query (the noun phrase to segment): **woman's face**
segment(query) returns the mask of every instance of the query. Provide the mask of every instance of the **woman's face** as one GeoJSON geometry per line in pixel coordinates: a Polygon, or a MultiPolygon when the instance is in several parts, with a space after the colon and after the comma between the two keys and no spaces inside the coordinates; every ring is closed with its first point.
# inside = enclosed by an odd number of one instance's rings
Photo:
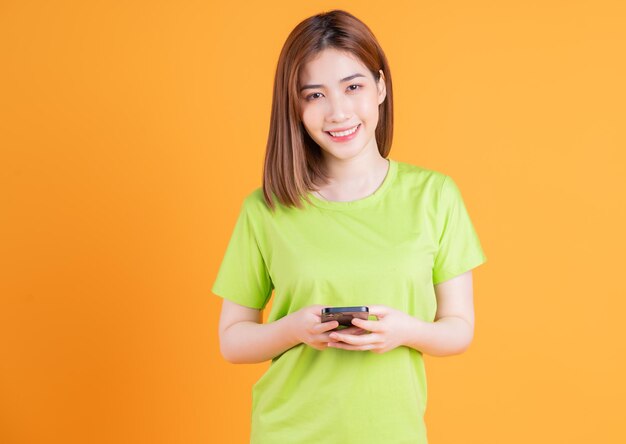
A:
{"type": "Polygon", "coordinates": [[[377,83],[367,68],[352,54],[328,48],[320,52],[316,58],[302,66],[299,81],[299,95],[300,115],[307,133],[320,147],[326,159],[331,156],[337,159],[349,159],[359,155],[378,151],[375,135],[375,131],[379,116],[379,106],[387,96],[383,74],[377,83]],[[352,132],[355,127],[357,131],[346,135],[344,131],[352,132]]]}

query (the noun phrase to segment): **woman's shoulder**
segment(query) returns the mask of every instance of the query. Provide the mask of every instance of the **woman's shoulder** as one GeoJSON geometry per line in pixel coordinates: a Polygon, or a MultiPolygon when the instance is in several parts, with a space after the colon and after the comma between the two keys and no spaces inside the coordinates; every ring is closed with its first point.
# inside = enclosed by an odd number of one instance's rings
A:
{"type": "Polygon", "coordinates": [[[435,190],[441,189],[441,187],[448,176],[444,173],[440,171],[419,165],[401,161],[395,161],[398,165],[398,175],[401,185],[412,187],[416,186],[431,188],[435,190]]]}
{"type": "Polygon", "coordinates": [[[263,187],[257,187],[244,196],[243,201],[243,206],[250,211],[258,211],[262,210],[267,207],[264,197],[263,187]]]}
{"type": "Polygon", "coordinates": [[[248,213],[257,216],[262,216],[275,217],[277,211],[284,210],[284,208],[278,201],[275,195],[272,194],[273,200],[275,206],[273,212],[269,207],[265,198],[264,190],[262,186],[255,188],[246,194],[243,199],[243,207],[248,213]]]}
{"type": "Polygon", "coordinates": [[[443,205],[453,205],[463,200],[461,191],[455,179],[451,176],[440,171],[402,162],[399,162],[399,171],[403,171],[403,182],[402,186],[411,191],[419,189],[422,194],[431,198],[431,202],[436,204],[443,203],[443,205]]]}

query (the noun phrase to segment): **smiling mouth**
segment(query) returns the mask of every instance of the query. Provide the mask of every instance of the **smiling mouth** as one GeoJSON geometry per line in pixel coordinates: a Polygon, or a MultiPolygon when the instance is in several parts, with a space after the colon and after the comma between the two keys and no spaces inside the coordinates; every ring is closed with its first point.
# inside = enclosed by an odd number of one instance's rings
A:
{"type": "Polygon", "coordinates": [[[354,127],[348,130],[339,132],[333,132],[327,131],[326,133],[332,136],[333,137],[345,137],[350,135],[354,133],[359,128],[360,124],[359,124],[354,127]]]}

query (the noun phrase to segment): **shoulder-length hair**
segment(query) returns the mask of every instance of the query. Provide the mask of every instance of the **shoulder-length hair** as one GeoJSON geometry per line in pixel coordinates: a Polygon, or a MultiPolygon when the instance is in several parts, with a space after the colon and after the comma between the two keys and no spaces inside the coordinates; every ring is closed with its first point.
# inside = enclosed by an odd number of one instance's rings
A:
{"type": "Polygon", "coordinates": [[[323,50],[331,48],[350,53],[358,58],[368,69],[377,82],[380,78],[379,69],[385,74],[386,98],[379,106],[379,118],[375,132],[376,140],[381,157],[386,158],[391,148],[393,132],[393,110],[392,79],[386,56],[371,30],[360,20],[344,10],[333,10],[307,18],[299,23],[289,35],[280,53],[275,75],[269,133],[267,142],[263,176],[263,188],[264,200],[270,209],[274,210],[273,194],[280,203],[289,207],[302,208],[302,197],[309,203],[308,192],[318,189],[315,184],[325,183],[328,178],[320,147],[306,132],[299,113],[299,75],[301,67],[323,50]]]}

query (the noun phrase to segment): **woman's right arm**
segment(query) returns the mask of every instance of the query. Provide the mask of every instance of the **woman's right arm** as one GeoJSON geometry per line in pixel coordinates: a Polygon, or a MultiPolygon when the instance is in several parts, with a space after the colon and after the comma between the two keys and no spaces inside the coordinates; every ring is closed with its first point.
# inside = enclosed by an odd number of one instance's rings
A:
{"type": "Polygon", "coordinates": [[[273,322],[262,324],[262,311],[237,304],[227,299],[223,299],[222,308],[219,325],[220,350],[222,355],[227,361],[235,364],[252,363],[257,363],[269,360],[291,348],[303,342],[320,350],[325,349],[328,343],[333,341],[329,336],[328,331],[338,326],[336,321],[321,323],[321,305],[315,305],[303,308],[273,322]]]}

